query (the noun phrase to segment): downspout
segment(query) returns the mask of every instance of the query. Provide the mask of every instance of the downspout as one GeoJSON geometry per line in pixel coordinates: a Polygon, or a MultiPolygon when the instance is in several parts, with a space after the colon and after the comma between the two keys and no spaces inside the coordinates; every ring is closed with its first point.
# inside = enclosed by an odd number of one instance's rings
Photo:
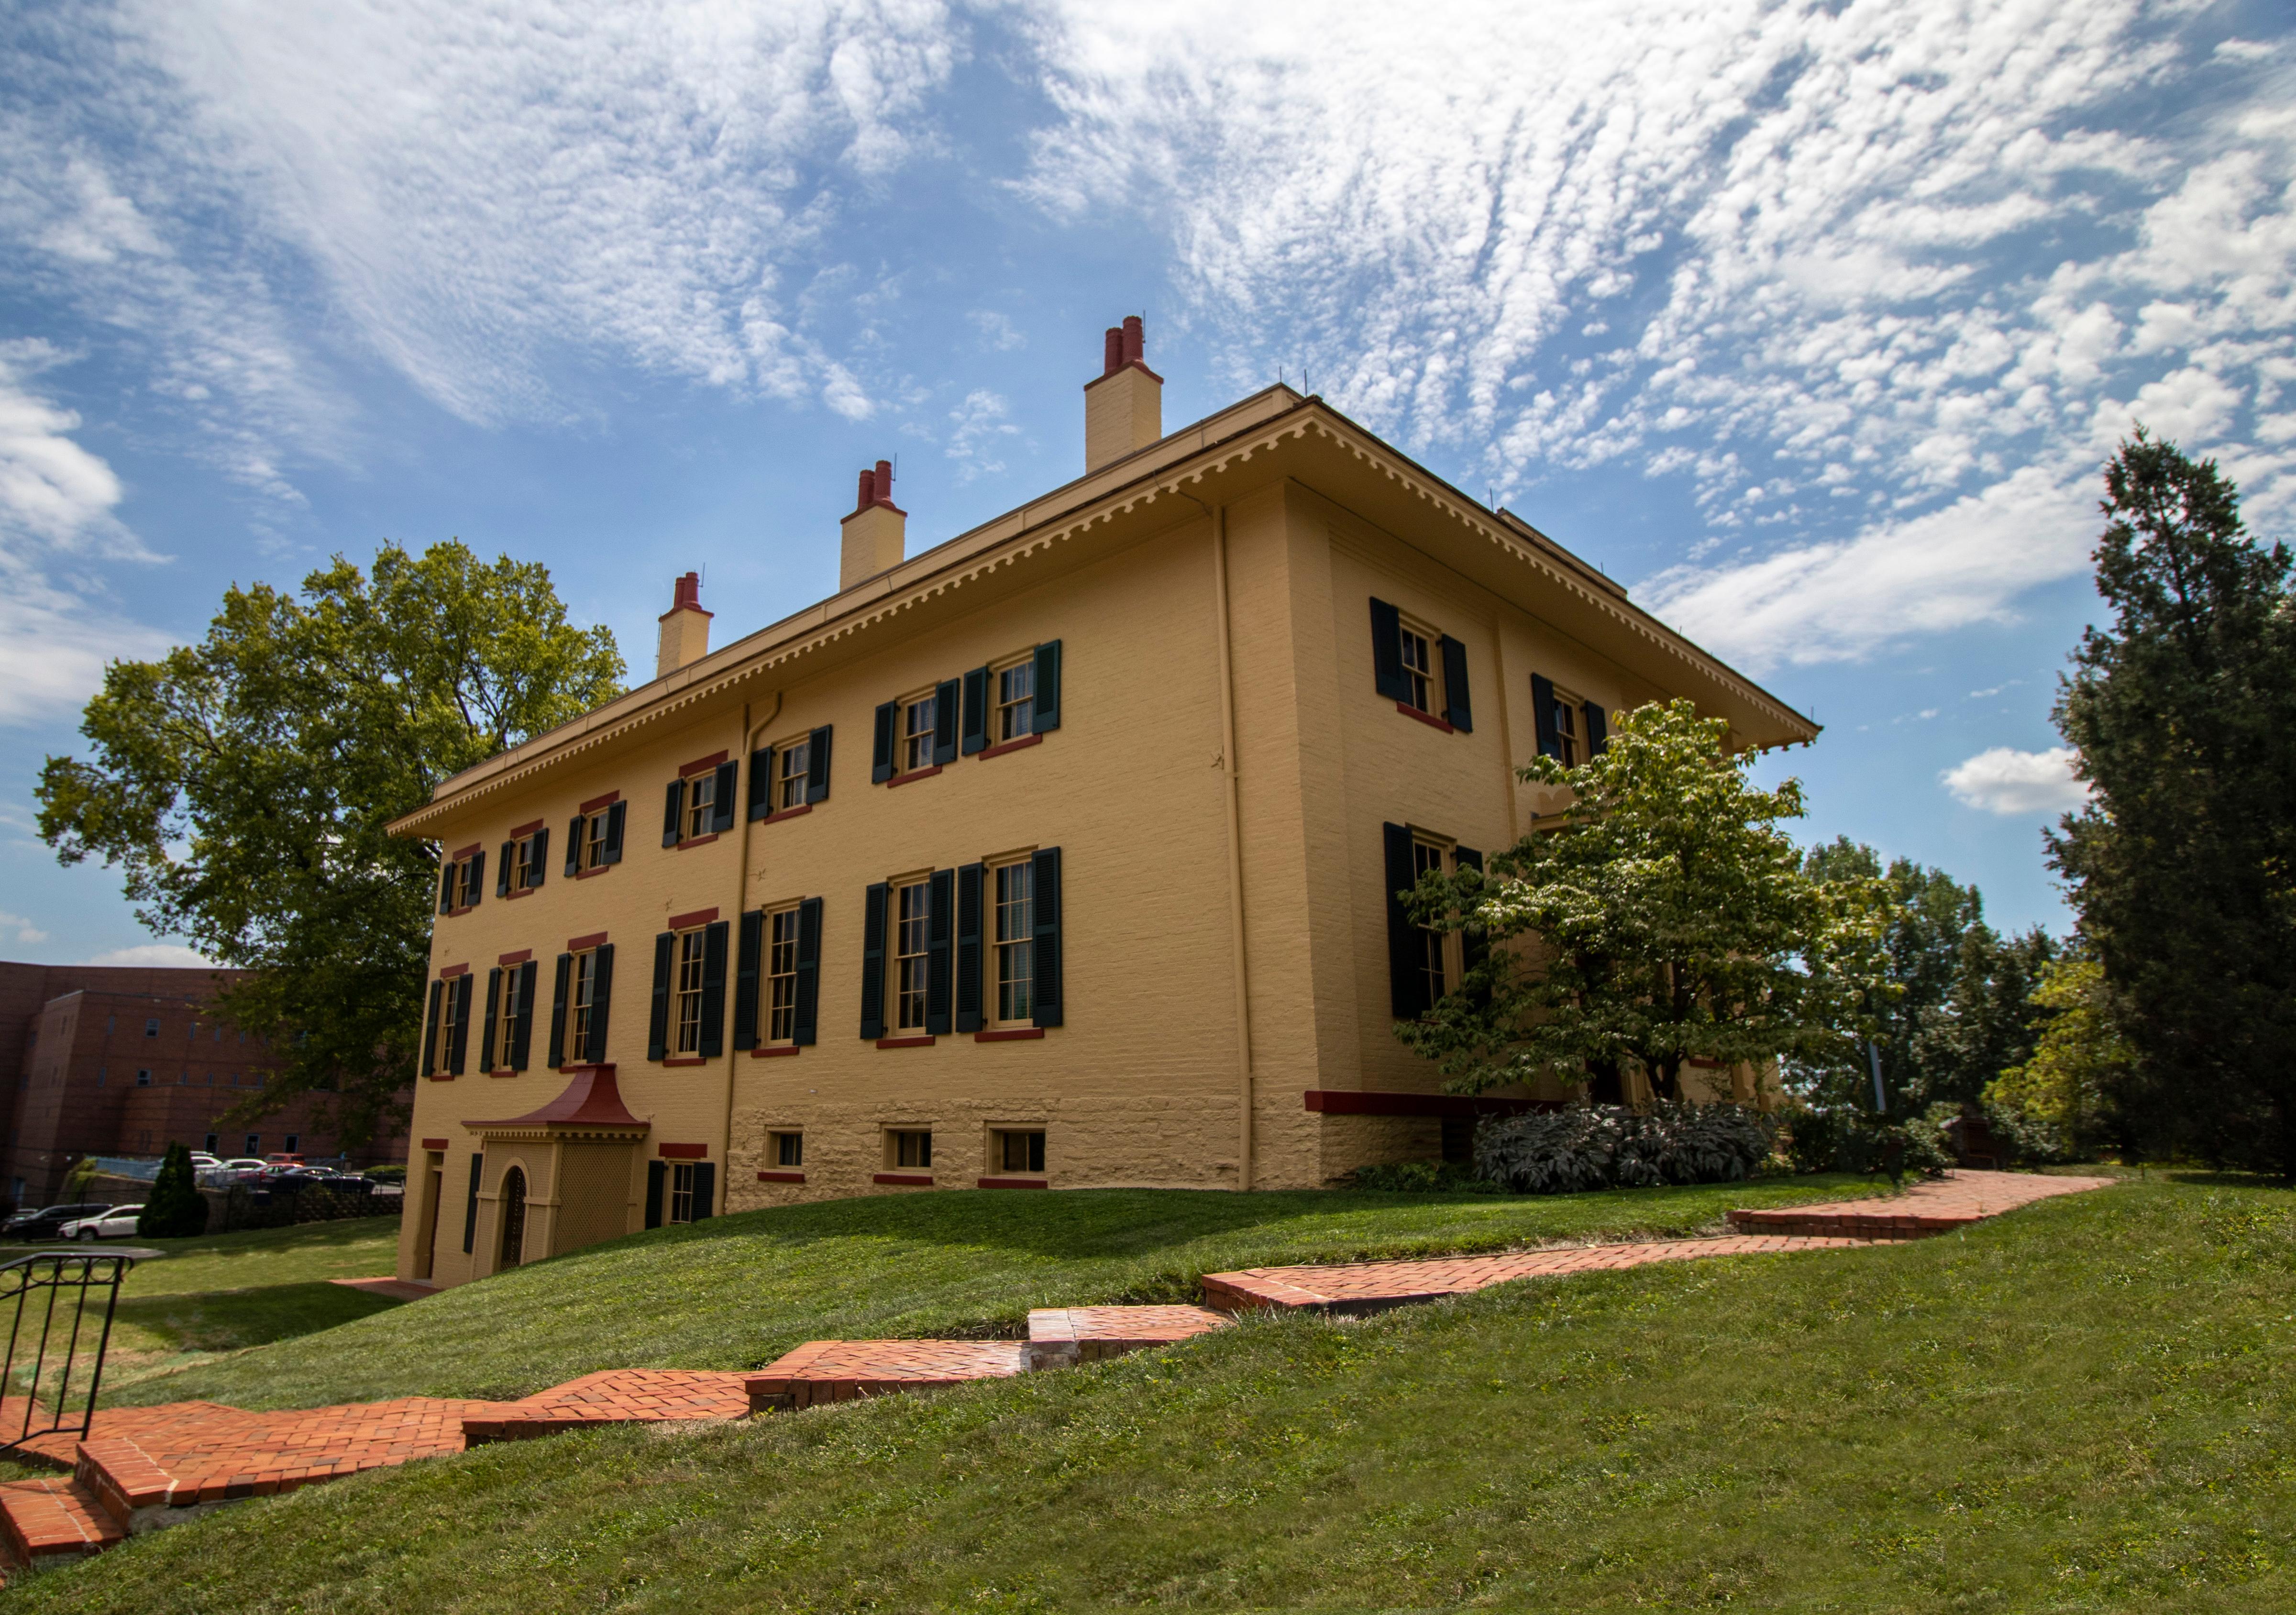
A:
{"type": "Polygon", "coordinates": [[[1254,1086],[1249,1020],[1248,961],[1245,935],[1241,845],[1240,781],[1236,755],[1235,712],[1228,591],[1225,505],[1212,512],[1217,619],[1222,718],[1222,758],[1226,807],[1232,939],[1237,1036],[1239,1127],[1238,1188],[1240,1192],[1252,1188],[1254,1170],[1254,1086]]]}
{"type": "MultiPolygon", "coordinates": [[[[750,705],[745,701],[742,711],[742,744],[739,753],[744,786],[737,810],[742,815],[732,941],[737,964],[742,917],[745,912],[752,821],[747,812],[748,792],[754,788],[748,776],[759,734],[777,718],[783,701],[782,692],[775,691],[771,710],[753,724],[750,705]]],[[[741,1051],[732,1047],[729,1036],[726,1054],[728,1062],[721,1157],[724,1166],[717,1210],[722,1216],[729,1201],[732,1179],[730,1160],[737,1073],[741,1051]]]]}

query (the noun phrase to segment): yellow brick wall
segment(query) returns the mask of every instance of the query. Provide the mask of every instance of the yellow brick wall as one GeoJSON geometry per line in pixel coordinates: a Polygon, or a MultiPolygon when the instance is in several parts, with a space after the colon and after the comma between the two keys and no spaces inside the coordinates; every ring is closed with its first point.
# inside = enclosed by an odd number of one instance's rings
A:
{"type": "MultiPolygon", "coordinates": [[[[466,963],[473,972],[472,1071],[488,971],[504,953],[533,951],[541,999],[527,1073],[418,1083],[413,1136],[447,1139],[435,1277],[451,1283],[492,1267],[494,1201],[483,1201],[475,1265],[459,1249],[474,1121],[515,1118],[558,1096],[567,1079],[544,1067],[554,961],[570,938],[603,930],[617,947],[608,1049],[624,1102],[652,1130],[627,1156],[624,1221],[638,1225],[647,1162],[663,1144],[701,1144],[718,1167],[725,1209],[875,1192],[888,1127],[931,1128],[936,1187],[1001,1174],[988,1154],[992,1128],[1042,1127],[1052,1185],[1236,1185],[1242,1117],[1211,512],[1171,499],[1169,521],[1029,562],[927,613],[897,617],[749,683],[749,713],[734,694],[706,695],[455,813],[439,840],[488,848],[487,896],[474,912],[437,922],[432,970],[466,963]],[[864,889],[892,875],[1054,845],[1063,849],[1064,1025],[1027,1042],[943,1036],[933,1046],[883,1049],[857,1037],[864,889]],[[824,899],[817,1042],[792,1057],[758,1058],[731,1050],[701,1066],[669,1068],[645,1061],[653,938],[669,916],[715,907],[720,919],[808,896],[824,899]],[[875,706],[1054,638],[1063,642],[1062,726],[1036,745],[890,788],[869,783],[875,706]],[[746,876],[742,824],[708,846],[665,851],[659,832],[663,790],[683,764],[723,750],[743,760],[753,741],[774,744],[833,725],[832,795],[806,816],[749,827],[746,876]],[[563,877],[566,827],[578,803],[613,790],[628,804],[623,862],[589,880],[563,877]],[[551,826],[550,872],[540,891],[508,901],[493,896],[494,860],[512,827],[539,817],[551,826]],[[775,1130],[804,1133],[803,1184],[760,1182],[775,1130]]],[[[1617,711],[1662,692],[1319,493],[1267,468],[1222,477],[1235,704],[1237,793],[1251,1053],[1254,1187],[1315,1186],[1369,1160],[1431,1156],[1440,1135],[1433,1119],[1324,1116],[1304,1108],[1308,1089],[1438,1090],[1439,1076],[1395,1041],[1389,1016],[1382,822],[1413,823],[1489,853],[1507,847],[1541,806],[1509,773],[1536,750],[1529,683],[1535,671],[1617,711]],[[1397,712],[1373,687],[1368,600],[1376,594],[1467,645],[1474,730],[1449,735],[1397,712]]],[[[560,1249],[606,1228],[616,1190],[565,1189],[560,1249]]],[[[407,1219],[400,1272],[414,1273],[419,1216],[407,1219]]],[[[504,1145],[527,1159],[535,1199],[542,1146],[504,1145]]]]}

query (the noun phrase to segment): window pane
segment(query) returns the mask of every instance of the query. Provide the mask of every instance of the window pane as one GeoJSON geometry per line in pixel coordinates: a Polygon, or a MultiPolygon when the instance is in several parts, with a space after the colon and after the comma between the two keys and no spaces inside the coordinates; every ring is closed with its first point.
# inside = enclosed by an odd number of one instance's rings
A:
{"type": "Polygon", "coordinates": [[[1033,690],[1035,665],[1033,660],[1002,670],[998,675],[998,709],[996,739],[1000,742],[1018,738],[1031,732],[1033,713],[1033,690]]]}
{"type": "Polygon", "coordinates": [[[674,1053],[682,1055],[698,1053],[701,1037],[702,982],[704,957],[704,932],[698,930],[679,933],[676,968],[674,980],[676,1034],[674,1053]]]}
{"type": "Polygon", "coordinates": [[[809,742],[785,748],[779,754],[780,783],[775,806],[777,809],[785,809],[803,805],[809,767],[809,742]]]}
{"type": "Polygon", "coordinates": [[[769,1016],[767,1040],[784,1043],[793,1038],[798,912],[791,908],[772,914],[768,955],[769,1016]]]}
{"type": "Polygon", "coordinates": [[[1430,710],[1430,682],[1431,665],[1429,645],[1425,638],[1406,627],[1400,634],[1400,653],[1403,670],[1409,691],[1409,704],[1422,711],[1430,710]]]}
{"type": "Polygon", "coordinates": [[[909,705],[906,713],[903,772],[914,771],[931,766],[936,718],[936,698],[928,697],[909,705]]]}
{"type": "Polygon", "coordinates": [[[1033,942],[1033,864],[1018,863],[996,868],[995,935],[997,995],[996,1019],[1006,1022],[1026,1021],[1032,1015],[1033,942]]]}
{"type": "Polygon", "coordinates": [[[926,883],[915,882],[898,889],[897,952],[898,1029],[922,1030],[926,1019],[927,951],[929,943],[930,893],[926,883]]]}

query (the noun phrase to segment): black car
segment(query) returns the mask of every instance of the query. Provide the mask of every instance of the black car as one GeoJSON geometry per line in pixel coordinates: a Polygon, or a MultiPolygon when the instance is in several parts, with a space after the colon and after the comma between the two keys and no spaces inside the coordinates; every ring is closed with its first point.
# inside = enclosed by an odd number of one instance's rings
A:
{"type": "Polygon", "coordinates": [[[56,1206],[15,1214],[0,1226],[0,1236],[29,1240],[56,1239],[63,1224],[88,1217],[99,1217],[111,1210],[110,1203],[87,1202],[56,1206]]]}

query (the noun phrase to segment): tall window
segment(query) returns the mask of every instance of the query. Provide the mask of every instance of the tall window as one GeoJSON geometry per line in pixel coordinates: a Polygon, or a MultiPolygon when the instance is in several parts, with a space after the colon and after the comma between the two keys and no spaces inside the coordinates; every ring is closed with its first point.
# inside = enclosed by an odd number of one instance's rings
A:
{"type": "Polygon", "coordinates": [[[676,1030],[674,1050],[678,1056],[699,1053],[702,1019],[705,931],[698,929],[678,933],[675,964],[673,1011],[676,1030]]]}
{"type": "Polygon", "coordinates": [[[521,839],[512,844],[512,865],[508,890],[514,892],[528,890],[542,884],[542,873],[537,857],[537,838],[530,835],[521,839]]]}
{"type": "Polygon", "coordinates": [[[586,819],[582,828],[583,842],[579,866],[583,869],[601,867],[605,865],[611,809],[592,815],[586,819]]]}
{"type": "Polygon", "coordinates": [[[1027,736],[1032,730],[1035,688],[1035,662],[1033,657],[996,672],[996,712],[993,734],[996,743],[1027,736]]]}
{"type": "Polygon", "coordinates": [[[897,1030],[922,1031],[926,1026],[931,897],[929,884],[920,880],[896,889],[897,1030]]]}
{"type": "Polygon", "coordinates": [[[594,950],[586,950],[573,955],[570,973],[570,989],[571,996],[568,1047],[578,1060],[583,1058],[590,1036],[597,977],[597,956],[594,950]]]}
{"type": "Polygon", "coordinates": [[[710,835],[715,816],[717,777],[715,770],[694,775],[686,782],[685,799],[685,838],[690,840],[710,835]]]}
{"type": "Polygon", "coordinates": [[[928,695],[906,704],[902,711],[901,755],[901,772],[907,773],[930,767],[932,761],[937,717],[935,695],[928,695]]]}
{"type": "Polygon", "coordinates": [[[447,1072],[452,1057],[451,1047],[454,1012],[457,990],[455,981],[447,980],[442,983],[443,989],[439,994],[430,1040],[433,1052],[430,1074],[437,1075],[447,1072]]]}
{"type": "MultiPolygon", "coordinates": [[[[1438,1003],[1447,992],[1448,933],[1423,927],[1420,929],[1421,971],[1426,1005],[1438,1003]]],[[[1444,848],[1420,840],[1414,843],[1414,875],[1421,877],[1431,872],[1447,873],[1447,857],[1444,848]]]]}
{"type": "Polygon", "coordinates": [[[516,1046],[516,1027],[528,1010],[521,992],[525,973],[521,967],[514,965],[504,969],[496,1047],[482,1052],[482,1063],[488,1070],[508,1070],[511,1064],[512,1053],[516,1046]]]}
{"type": "Polygon", "coordinates": [[[1554,705],[1554,719],[1560,762],[1566,767],[1575,767],[1581,756],[1578,707],[1575,701],[1558,695],[1554,705]]]}
{"type": "Polygon", "coordinates": [[[1027,1021],[1032,1014],[1034,905],[1033,861],[1025,860],[996,868],[995,924],[996,998],[996,1020],[1001,1023],[1027,1021]]]}
{"type": "Polygon", "coordinates": [[[1431,712],[1431,696],[1432,675],[1431,648],[1427,637],[1406,624],[1399,628],[1401,668],[1409,693],[1407,699],[1409,705],[1423,712],[1431,712]]]}
{"type": "Polygon", "coordinates": [[[800,911],[795,906],[772,912],[768,916],[767,998],[768,1009],[767,1042],[780,1044],[791,1043],[794,1038],[798,944],[800,911]]]}
{"type": "Polygon", "coordinates": [[[810,758],[810,740],[800,740],[780,749],[775,756],[778,775],[773,802],[774,810],[780,811],[805,805],[810,758]]]}
{"type": "Polygon", "coordinates": [[[670,1177],[668,1221],[672,1224],[686,1224],[694,1220],[695,1185],[697,1175],[695,1162],[677,1162],[672,1166],[670,1177]]]}

